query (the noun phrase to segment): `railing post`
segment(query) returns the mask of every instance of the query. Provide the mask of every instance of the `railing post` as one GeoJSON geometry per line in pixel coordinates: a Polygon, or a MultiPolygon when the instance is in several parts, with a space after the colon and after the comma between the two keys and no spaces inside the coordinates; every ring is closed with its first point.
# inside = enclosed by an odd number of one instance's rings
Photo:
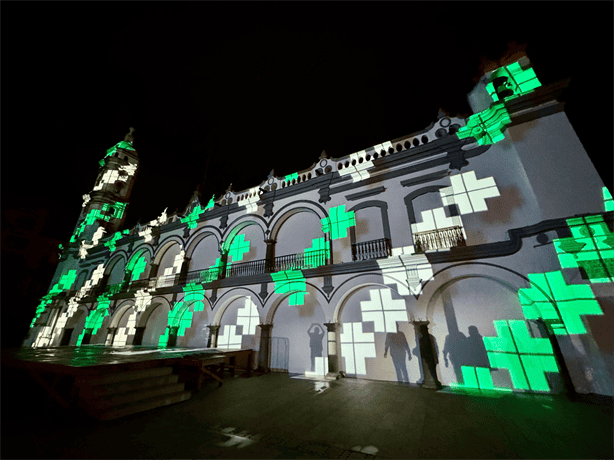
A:
{"type": "Polygon", "coordinates": [[[276,240],[270,239],[264,241],[267,245],[266,250],[265,269],[265,273],[270,273],[274,271],[275,261],[275,248],[276,240]]]}

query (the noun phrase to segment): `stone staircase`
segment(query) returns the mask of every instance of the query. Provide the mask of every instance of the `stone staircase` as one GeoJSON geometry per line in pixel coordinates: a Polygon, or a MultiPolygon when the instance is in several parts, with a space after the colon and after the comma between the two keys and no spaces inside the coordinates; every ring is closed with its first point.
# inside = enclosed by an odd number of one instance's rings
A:
{"type": "Polygon", "coordinates": [[[184,383],[178,382],[179,376],[173,373],[173,366],[155,367],[137,370],[120,371],[98,377],[90,378],[78,383],[79,389],[78,406],[94,418],[98,420],[109,420],[188,400],[193,393],[185,390],[184,383]]]}

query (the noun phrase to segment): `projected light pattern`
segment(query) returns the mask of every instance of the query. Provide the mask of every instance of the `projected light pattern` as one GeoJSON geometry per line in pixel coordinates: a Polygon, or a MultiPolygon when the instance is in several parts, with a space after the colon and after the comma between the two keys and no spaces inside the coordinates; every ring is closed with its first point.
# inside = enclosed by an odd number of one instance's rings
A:
{"type": "Polygon", "coordinates": [[[135,150],[131,143],[127,141],[121,141],[112,147],[108,149],[107,149],[105,157],[101,160],[99,162],[100,166],[104,166],[107,157],[112,155],[116,152],[118,148],[121,148],[127,150],[135,150]]]}
{"type": "Polygon", "coordinates": [[[218,337],[217,348],[223,349],[234,348],[241,348],[242,340],[242,335],[237,333],[237,325],[224,325],[222,332],[218,337]]]}
{"type": "Polygon", "coordinates": [[[477,212],[487,211],[488,207],[486,203],[486,199],[501,196],[493,177],[489,177],[478,180],[477,181],[475,171],[468,171],[468,172],[451,176],[450,179],[452,186],[440,190],[440,194],[445,205],[457,205],[461,214],[467,214],[477,212]]]}
{"type": "Polygon", "coordinates": [[[603,187],[602,190],[603,197],[605,210],[607,212],[614,211],[614,201],[612,196],[610,192],[607,188],[608,187],[603,187]]]}
{"type": "MultiPolygon", "coordinates": [[[[218,257],[213,265],[206,270],[204,270],[199,273],[200,283],[208,283],[218,279],[223,269],[223,264],[220,257],[218,257]]],[[[227,268],[229,268],[231,264],[227,264],[227,268]]]]}
{"type": "Polygon", "coordinates": [[[559,335],[572,334],[583,334],[587,332],[581,319],[580,315],[602,315],[603,313],[590,287],[586,285],[567,285],[560,271],[546,273],[530,274],[528,276],[532,287],[519,289],[519,297],[525,317],[529,319],[543,318],[546,322],[550,323],[554,333],[559,335]],[[552,304],[550,299],[554,300],[560,315],[552,304]]]}
{"type": "Polygon", "coordinates": [[[89,194],[85,194],[81,197],[83,198],[83,202],[82,207],[85,207],[87,204],[91,199],[90,195],[89,194]]]}
{"type": "Polygon", "coordinates": [[[204,213],[206,209],[202,209],[200,205],[196,205],[192,211],[185,217],[179,220],[183,223],[188,223],[188,228],[192,229],[197,227],[197,222],[200,217],[200,215],[204,213]]]}
{"type": "Polygon", "coordinates": [[[228,250],[228,254],[229,258],[232,257],[232,262],[235,262],[243,260],[243,255],[250,251],[250,241],[245,241],[245,237],[244,233],[239,235],[235,236],[228,250]]]}
{"type": "Polygon", "coordinates": [[[120,232],[115,232],[111,239],[103,244],[106,248],[107,246],[111,252],[115,251],[116,247],[116,243],[119,239],[123,238],[123,235],[127,235],[129,232],[129,230],[125,230],[120,232]]]}
{"type": "Polygon", "coordinates": [[[185,259],[185,251],[182,249],[175,257],[172,266],[164,269],[163,276],[165,277],[175,275],[180,273],[183,264],[185,259]]]}
{"type": "Polygon", "coordinates": [[[509,371],[514,387],[518,389],[540,391],[550,391],[545,372],[558,372],[558,368],[550,342],[545,338],[534,338],[530,337],[525,321],[520,320],[493,321],[498,337],[484,337],[483,339],[491,366],[497,368],[505,368],[509,371]]]}
{"type": "Polygon", "coordinates": [[[583,269],[587,275],[591,283],[609,283],[614,282],[614,233],[610,232],[601,215],[566,219],[573,237],[556,239],[553,242],[562,268],[573,268],[578,267],[583,269]]]}
{"type": "Polygon", "coordinates": [[[525,70],[522,69],[519,62],[515,62],[509,65],[499,68],[490,75],[490,83],[486,84],[486,89],[495,102],[499,101],[499,95],[503,95],[504,100],[509,100],[519,96],[541,86],[541,84],[537,78],[533,69],[529,68],[525,70]]]}
{"type": "Polygon", "coordinates": [[[456,134],[459,139],[474,137],[477,141],[479,145],[491,145],[504,139],[504,131],[507,125],[511,123],[509,114],[504,106],[500,104],[473,115],[469,119],[466,126],[460,128],[456,134]]]}
{"type": "Polygon", "coordinates": [[[330,251],[329,246],[326,241],[324,237],[312,239],[312,246],[304,250],[306,264],[311,268],[315,268],[317,267],[326,265],[326,261],[330,256],[330,251]]]}
{"type": "Polygon", "coordinates": [[[205,292],[201,285],[197,283],[188,283],[183,289],[184,293],[184,297],[183,301],[175,302],[173,309],[169,311],[166,332],[160,337],[159,344],[160,347],[165,347],[168,342],[170,334],[170,328],[178,327],[177,336],[180,337],[184,336],[186,330],[192,326],[193,312],[204,311],[204,304],[205,292]],[[192,311],[188,308],[192,306],[192,311]]]}
{"type": "Polygon", "coordinates": [[[345,208],[345,204],[329,209],[329,217],[322,219],[322,230],[324,233],[331,232],[331,240],[347,237],[347,229],[356,225],[355,212],[351,211],[346,213],[345,208]]]}
{"type": "Polygon", "coordinates": [[[255,187],[248,190],[245,194],[241,195],[237,201],[237,205],[240,207],[242,206],[246,206],[246,213],[252,213],[256,212],[258,207],[257,203],[260,198],[259,191],[259,187],[255,187]]]}
{"type": "Polygon", "coordinates": [[[126,273],[131,273],[131,281],[138,280],[141,275],[145,270],[147,264],[144,256],[139,256],[141,257],[134,256],[128,264],[126,268],[126,273]]]}
{"type": "Polygon", "coordinates": [[[256,328],[260,321],[260,318],[258,313],[257,306],[249,298],[245,298],[245,303],[244,307],[238,309],[237,314],[237,324],[243,327],[242,331],[242,335],[252,335],[256,334],[256,328]]]}
{"type": "Polygon", "coordinates": [[[362,322],[355,322],[351,323],[342,323],[342,331],[340,335],[341,349],[341,355],[345,362],[345,369],[347,373],[358,375],[367,375],[365,358],[376,358],[376,353],[374,337],[374,333],[370,332],[366,333],[362,331],[362,322]]]}
{"type": "Polygon", "coordinates": [[[85,334],[89,332],[92,336],[95,335],[101,326],[105,317],[109,315],[109,311],[108,310],[110,302],[108,298],[102,296],[97,299],[98,303],[96,309],[90,312],[86,319],[84,328],[77,340],[76,346],[81,346],[85,334]]]}
{"type": "Polygon", "coordinates": [[[58,283],[54,284],[48,293],[42,299],[35,312],[35,316],[32,321],[30,327],[33,327],[36,321],[40,316],[45,309],[47,305],[51,303],[54,297],[61,293],[62,291],[70,289],[74,282],[76,278],[76,270],[69,270],[66,274],[61,276],[58,283]]]}
{"type": "MultiPolygon", "coordinates": [[[[111,215],[105,217],[120,219],[123,215],[127,206],[127,203],[117,201],[114,204],[104,203],[102,207],[102,212],[112,211],[111,215]]],[[[108,218],[104,220],[109,220],[108,218]]]]}
{"type": "Polygon", "coordinates": [[[275,293],[280,294],[292,292],[288,300],[290,306],[303,305],[304,303],[304,295],[307,294],[306,289],[306,282],[301,271],[299,270],[287,270],[275,273],[271,273],[272,278],[275,283],[275,293]]]}
{"type": "MultiPolygon", "coordinates": [[[[364,150],[349,155],[349,164],[338,171],[341,176],[350,175],[352,179],[352,182],[357,182],[369,178],[370,176],[368,169],[372,168],[374,165],[372,160],[366,161],[364,159],[366,151],[364,150]]],[[[387,146],[385,150],[392,145],[390,142],[386,142],[387,146]]],[[[375,151],[379,152],[383,148],[382,144],[379,144],[380,149],[375,151]]]]}
{"type": "Polygon", "coordinates": [[[449,385],[453,388],[458,389],[467,388],[485,390],[494,390],[506,392],[512,392],[512,388],[500,387],[495,387],[492,378],[491,373],[489,368],[468,366],[461,366],[461,370],[464,384],[453,382],[449,385]]]}
{"type": "Polygon", "coordinates": [[[370,300],[360,302],[360,306],[362,314],[362,321],[374,321],[374,332],[397,332],[396,322],[407,322],[408,318],[405,301],[400,299],[396,300],[392,299],[390,289],[371,289],[369,292],[370,300]]]}
{"type": "Polygon", "coordinates": [[[294,180],[298,179],[298,172],[295,172],[295,173],[288,175],[285,176],[285,180],[288,184],[289,183],[294,179],[294,180]]]}

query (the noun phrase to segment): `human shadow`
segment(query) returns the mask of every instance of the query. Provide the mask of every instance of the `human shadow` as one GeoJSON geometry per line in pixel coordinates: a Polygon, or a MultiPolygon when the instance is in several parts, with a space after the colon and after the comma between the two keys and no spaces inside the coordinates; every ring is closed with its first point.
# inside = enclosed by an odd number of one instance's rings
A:
{"type": "Polygon", "coordinates": [[[458,382],[462,382],[462,374],[461,367],[466,364],[464,360],[467,353],[467,338],[464,334],[457,330],[455,331],[450,331],[450,334],[446,337],[443,350],[444,363],[447,368],[451,362],[457,381],[458,382]]]}
{"type": "Polygon", "coordinates": [[[480,334],[478,329],[474,324],[468,327],[469,336],[467,338],[467,353],[464,359],[464,365],[469,366],[490,368],[490,365],[486,348],[483,340],[483,336],[480,334]]]}
{"type": "Polygon", "coordinates": [[[389,349],[397,375],[397,381],[401,383],[409,383],[409,379],[406,360],[412,360],[411,353],[405,334],[399,330],[399,326],[397,322],[397,333],[388,333],[386,337],[384,357],[386,359],[389,349]]]}
{"type": "Polygon", "coordinates": [[[416,330],[417,338],[417,345],[413,351],[414,355],[419,358],[420,366],[422,374],[422,382],[428,381],[427,374],[427,370],[433,380],[437,382],[437,376],[436,367],[438,363],[439,348],[435,337],[429,333],[426,325],[422,325],[416,330]]]}
{"type": "Polygon", "coordinates": [[[322,357],[323,347],[323,341],[324,333],[321,327],[317,324],[313,323],[307,332],[310,338],[311,358],[311,372],[315,372],[315,357],[322,357]]]}

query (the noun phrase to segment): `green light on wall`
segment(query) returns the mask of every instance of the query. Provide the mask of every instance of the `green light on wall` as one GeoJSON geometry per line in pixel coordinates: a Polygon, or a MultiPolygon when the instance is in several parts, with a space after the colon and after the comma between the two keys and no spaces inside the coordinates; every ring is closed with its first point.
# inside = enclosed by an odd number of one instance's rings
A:
{"type": "Polygon", "coordinates": [[[108,221],[111,218],[121,218],[123,215],[127,206],[127,203],[119,202],[119,201],[112,204],[104,203],[102,207],[102,212],[109,212],[107,211],[112,210],[111,216],[103,216],[104,220],[108,221]]]}
{"type": "Polygon", "coordinates": [[[123,237],[123,235],[128,233],[128,230],[126,230],[122,232],[115,232],[111,239],[108,241],[104,243],[104,246],[108,247],[112,253],[116,248],[116,242],[123,237]]]}
{"type": "Polygon", "coordinates": [[[285,180],[286,182],[290,182],[294,179],[298,179],[298,172],[295,172],[295,173],[288,175],[285,176],[285,180]]]}
{"type": "Polygon", "coordinates": [[[463,389],[468,388],[468,389],[491,390],[507,392],[512,392],[512,389],[503,387],[496,387],[494,386],[491,374],[490,369],[481,367],[463,366],[461,368],[464,384],[455,383],[451,383],[450,386],[455,389],[463,389]]]}
{"type": "Polygon", "coordinates": [[[606,212],[613,211],[614,211],[614,201],[610,192],[607,188],[608,187],[603,187],[602,189],[604,204],[605,210],[606,212]]]}
{"type": "Polygon", "coordinates": [[[562,268],[583,268],[591,283],[614,283],[614,234],[610,232],[601,215],[592,216],[568,219],[567,222],[571,230],[572,237],[568,238],[555,239],[553,242],[562,268]]]}
{"type": "Polygon", "coordinates": [[[543,318],[546,322],[551,324],[554,333],[558,335],[573,334],[582,334],[587,332],[580,316],[585,315],[602,315],[603,313],[590,287],[586,285],[567,285],[561,271],[538,274],[529,274],[528,277],[531,282],[531,288],[519,289],[519,297],[525,317],[529,319],[543,318]],[[554,300],[559,311],[560,317],[550,300],[554,300]]]}
{"type": "Polygon", "coordinates": [[[502,320],[493,322],[498,335],[497,337],[484,337],[483,339],[491,366],[497,368],[505,368],[509,371],[514,387],[525,390],[530,389],[536,391],[550,391],[545,372],[559,372],[550,342],[547,338],[531,338],[524,320],[502,320]]]}
{"type": "Polygon", "coordinates": [[[243,260],[243,255],[250,251],[250,242],[245,240],[245,234],[241,234],[233,238],[232,242],[228,251],[228,256],[232,258],[232,262],[235,262],[243,260]]]}
{"type": "Polygon", "coordinates": [[[131,273],[132,277],[131,281],[138,280],[140,276],[144,271],[147,265],[144,256],[139,256],[141,257],[134,256],[127,265],[126,269],[126,273],[131,273]]]}
{"type": "Polygon", "coordinates": [[[89,313],[86,319],[84,328],[77,340],[76,346],[81,346],[85,334],[89,332],[92,336],[95,335],[100,328],[105,317],[109,315],[109,311],[108,310],[110,302],[108,298],[104,296],[100,296],[97,300],[98,300],[97,308],[89,313]]]}
{"type": "Polygon", "coordinates": [[[108,149],[107,149],[105,157],[101,160],[99,162],[100,166],[104,166],[105,161],[107,157],[112,155],[116,152],[118,148],[121,148],[127,150],[135,150],[131,143],[126,141],[121,141],[112,147],[108,149]]]}
{"type": "Polygon", "coordinates": [[[487,145],[496,143],[504,139],[504,131],[506,127],[511,121],[508,113],[504,106],[500,104],[473,115],[469,119],[466,125],[458,130],[457,135],[459,139],[474,137],[479,145],[487,145]]]}
{"type": "Polygon", "coordinates": [[[326,261],[330,256],[330,251],[324,237],[312,239],[312,247],[304,250],[305,258],[305,265],[310,268],[315,268],[321,266],[326,265],[326,261]]]}
{"type": "Polygon", "coordinates": [[[42,297],[41,301],[37,307],[34,318],[31,323],[30,327],[33,327],[36,321],[40,316],[48,305],[52,302],[53,298],[65,290],[69,290],[72,286],[76,278],[76,270],[69,270],[66,274],[62,275],[58,283],[54,284],[50,290],[46,295],[42,297]]]}
{"type": "Polygon", "coordinates": [[[506,66],[498,69],[493,72],[490,77],[491,82],[486,85],[486,89],[495,102],[500,100],[500,94],[506,100],[513,98],[533,90],[541,85],[533,69],[531,68],[523,70],[518,62],[506,66]]]}
{"type": "Polygon", "coordinates": [[[340,205],[340,206],[329,209],[329,217],[322,219],[322,230],[324,233],[331,232],[331,240],[347,237],[347,229],[356,225],[355,215],[355,211],[345,212],[345,205],[340,205]]]}
{"type": "Polygon", "coordinates": [[[205,208],[205,211],[209,209],[215,208],[214,207],[215,203],[214,201],[215,195],[212,195],[212,196],[205,208]]]}
{"type": "Polygon", "coordinates": [[[188,223],[188,228],[192,229],[197,227],[197,222],[200,216],[205,210],[200,207],[200,205],[197,205],[187,216],[181,219],[182,224],[183,223],[188,223]]]}
{"type": "Polygon", "coordinates": [[[272,278],[275,283],[275,293],[280,294],[292,292],[289,298],[289,306],[304,305],[304,296],[306,293],[306,282],[301,271],[299,270],[288,270],[271,274],[272,278]]]}

